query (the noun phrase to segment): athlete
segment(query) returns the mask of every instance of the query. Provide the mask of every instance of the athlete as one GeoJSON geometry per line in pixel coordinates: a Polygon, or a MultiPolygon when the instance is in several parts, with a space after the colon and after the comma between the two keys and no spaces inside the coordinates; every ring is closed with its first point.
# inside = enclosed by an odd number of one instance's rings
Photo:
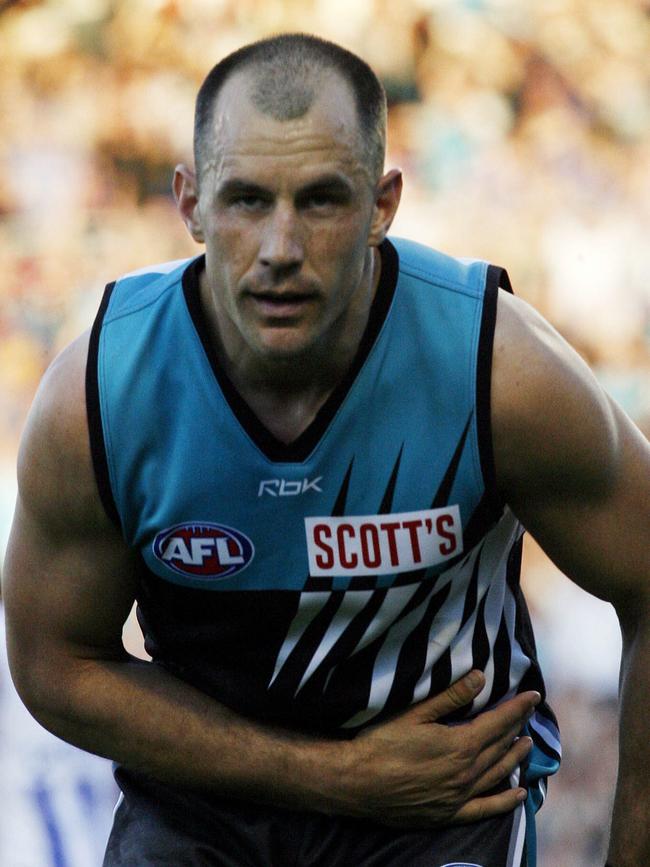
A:
{"type": "Polygon", "coordinates": [[[559,760],[558,731],[546,695],[518,579],[523,524],[576,583],[615,605],[624,633],[620,774],[609,850],[613,867],[650,863],[647,738],[650,452],[642,435],[601,390],[582,361],[534,311],[511,295],[506,273],[483,262],[459,261],[387,234],[401,197],[401,172],[384,170],[385,100],[377,78],[358,57],[312,36],[286,35],[247,46],[215,66],[196,98],[195,167],[178,166],[173,185],[181,217],[206,255],[139,271],[110,284],[93,328],[58,357],[42,383],[25,432],[19,460],[19,498],[7,559],[6,599],[10,660],[20,696],[43,725],[82,748],[112,758],[122,793],[104,863],[108,865],[477,865],[483,867],[535,866],[534,815],[559,760]],[[135,598],[152,663],[125,654],[120,630],[135,598]]]}

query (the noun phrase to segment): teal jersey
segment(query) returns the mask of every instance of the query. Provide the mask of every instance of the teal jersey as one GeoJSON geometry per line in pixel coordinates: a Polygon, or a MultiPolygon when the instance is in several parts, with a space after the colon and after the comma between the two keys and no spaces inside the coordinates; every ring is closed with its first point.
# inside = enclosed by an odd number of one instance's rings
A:
{"type": "MultiPolygon", "coordinates": [[[[383,243],[381,280],[355,361],[308,428],[289,446],[277,440],[259,421],[228,379],[210,343],[198,289],[203,256],[126,275],[108,288],[91,336],[87,389],[93,461],[104,506],[140,559],[138,613],[150,655],[170,671],[241,713],[268,722],[332,736],[348,736],[442,690],[473,667],[485,671],[487,689],[456,717],[470,716],[525,689],[544,690],[526,606],[519,587],[522,528],[497,493],[492,456],[489,401],[492,346],[499,284],[508,280],[504,272],[484,262],[457,260],[411,242],[396,239],[383,243]]],[[[544,702],[529,725],[547,772],[560,756],[553,712],[544,702]]]]}

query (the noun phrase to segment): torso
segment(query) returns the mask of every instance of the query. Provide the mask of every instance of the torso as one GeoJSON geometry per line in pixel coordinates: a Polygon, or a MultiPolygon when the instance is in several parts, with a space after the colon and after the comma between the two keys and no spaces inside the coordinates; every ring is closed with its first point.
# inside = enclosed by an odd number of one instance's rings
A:
{"type": "Polygon", "coordinates": [[[525,679],[528,688],[542,688],[517,579],[521,528],[495,497],[489,441],[489,359],[483,342],[491,336],[495,307],[485,305],[486,263],[462,264],[400,242],[400,276],[392,247],[384,249],[383,281],[353,369],[289,446],[271,433],[242,400],[211,351],[196,292],[197,262],[174,274],[121,284],[104,320],[100,357],[113,373],[104,384],[103,437],[108,446],[107,484],[127,541],[141,556],[139,611],[151,654],[171,670],[242,713],[296,727],[346,736],[439,690],[473,666],[485,670],[489,685],[470,713],[513,693],[525,679]],[[182,344],[182,367],[175,361],[182,344]]]}

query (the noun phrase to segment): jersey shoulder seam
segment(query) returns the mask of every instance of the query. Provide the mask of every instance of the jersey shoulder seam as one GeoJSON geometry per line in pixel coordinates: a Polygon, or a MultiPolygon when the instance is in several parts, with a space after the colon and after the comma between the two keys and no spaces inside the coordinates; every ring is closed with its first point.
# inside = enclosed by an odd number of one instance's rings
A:
{"type": "Polygon", "coordinates": [[[434,287],[447,290],[468,296],[475,299],[482,297],[482,288],[485,284],[485,276],[487,269],[488,263],[482,260],[474,260],[477,265],[481,265],[482,280],[477,282],[477,286],[473,286],[465,281],[456,280],[437,274],[432,274],[430,271],[422,269],[412,263],[404,262],[403,256],[400,256],[400,273],[406,276],[413,277],[434,287]]]}

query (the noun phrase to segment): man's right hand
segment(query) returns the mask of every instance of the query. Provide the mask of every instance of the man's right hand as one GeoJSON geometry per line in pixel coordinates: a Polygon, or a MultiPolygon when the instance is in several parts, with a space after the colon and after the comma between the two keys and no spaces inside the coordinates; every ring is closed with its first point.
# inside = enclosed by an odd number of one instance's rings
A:
{"type": "Polygon", "coordinates": [[[345,743],[346,773],[341,788],[349,798],[341,807],[342,812],[400,827],[432,827],[443,824],[469,823],[513,810],[527,796],[524,788],[509,788],[496,794],[485,794],[507,778],[524,760],[532,746],[532,739],[519,734],[541,699],[538,692],[525,692],[466,723],[449,726],[436,721],[472,702],[486,683],[483,674],[475,670],[457,681],[441,694],[420,703],[393,720],[364,731],[355,739],[345,743]]]}

